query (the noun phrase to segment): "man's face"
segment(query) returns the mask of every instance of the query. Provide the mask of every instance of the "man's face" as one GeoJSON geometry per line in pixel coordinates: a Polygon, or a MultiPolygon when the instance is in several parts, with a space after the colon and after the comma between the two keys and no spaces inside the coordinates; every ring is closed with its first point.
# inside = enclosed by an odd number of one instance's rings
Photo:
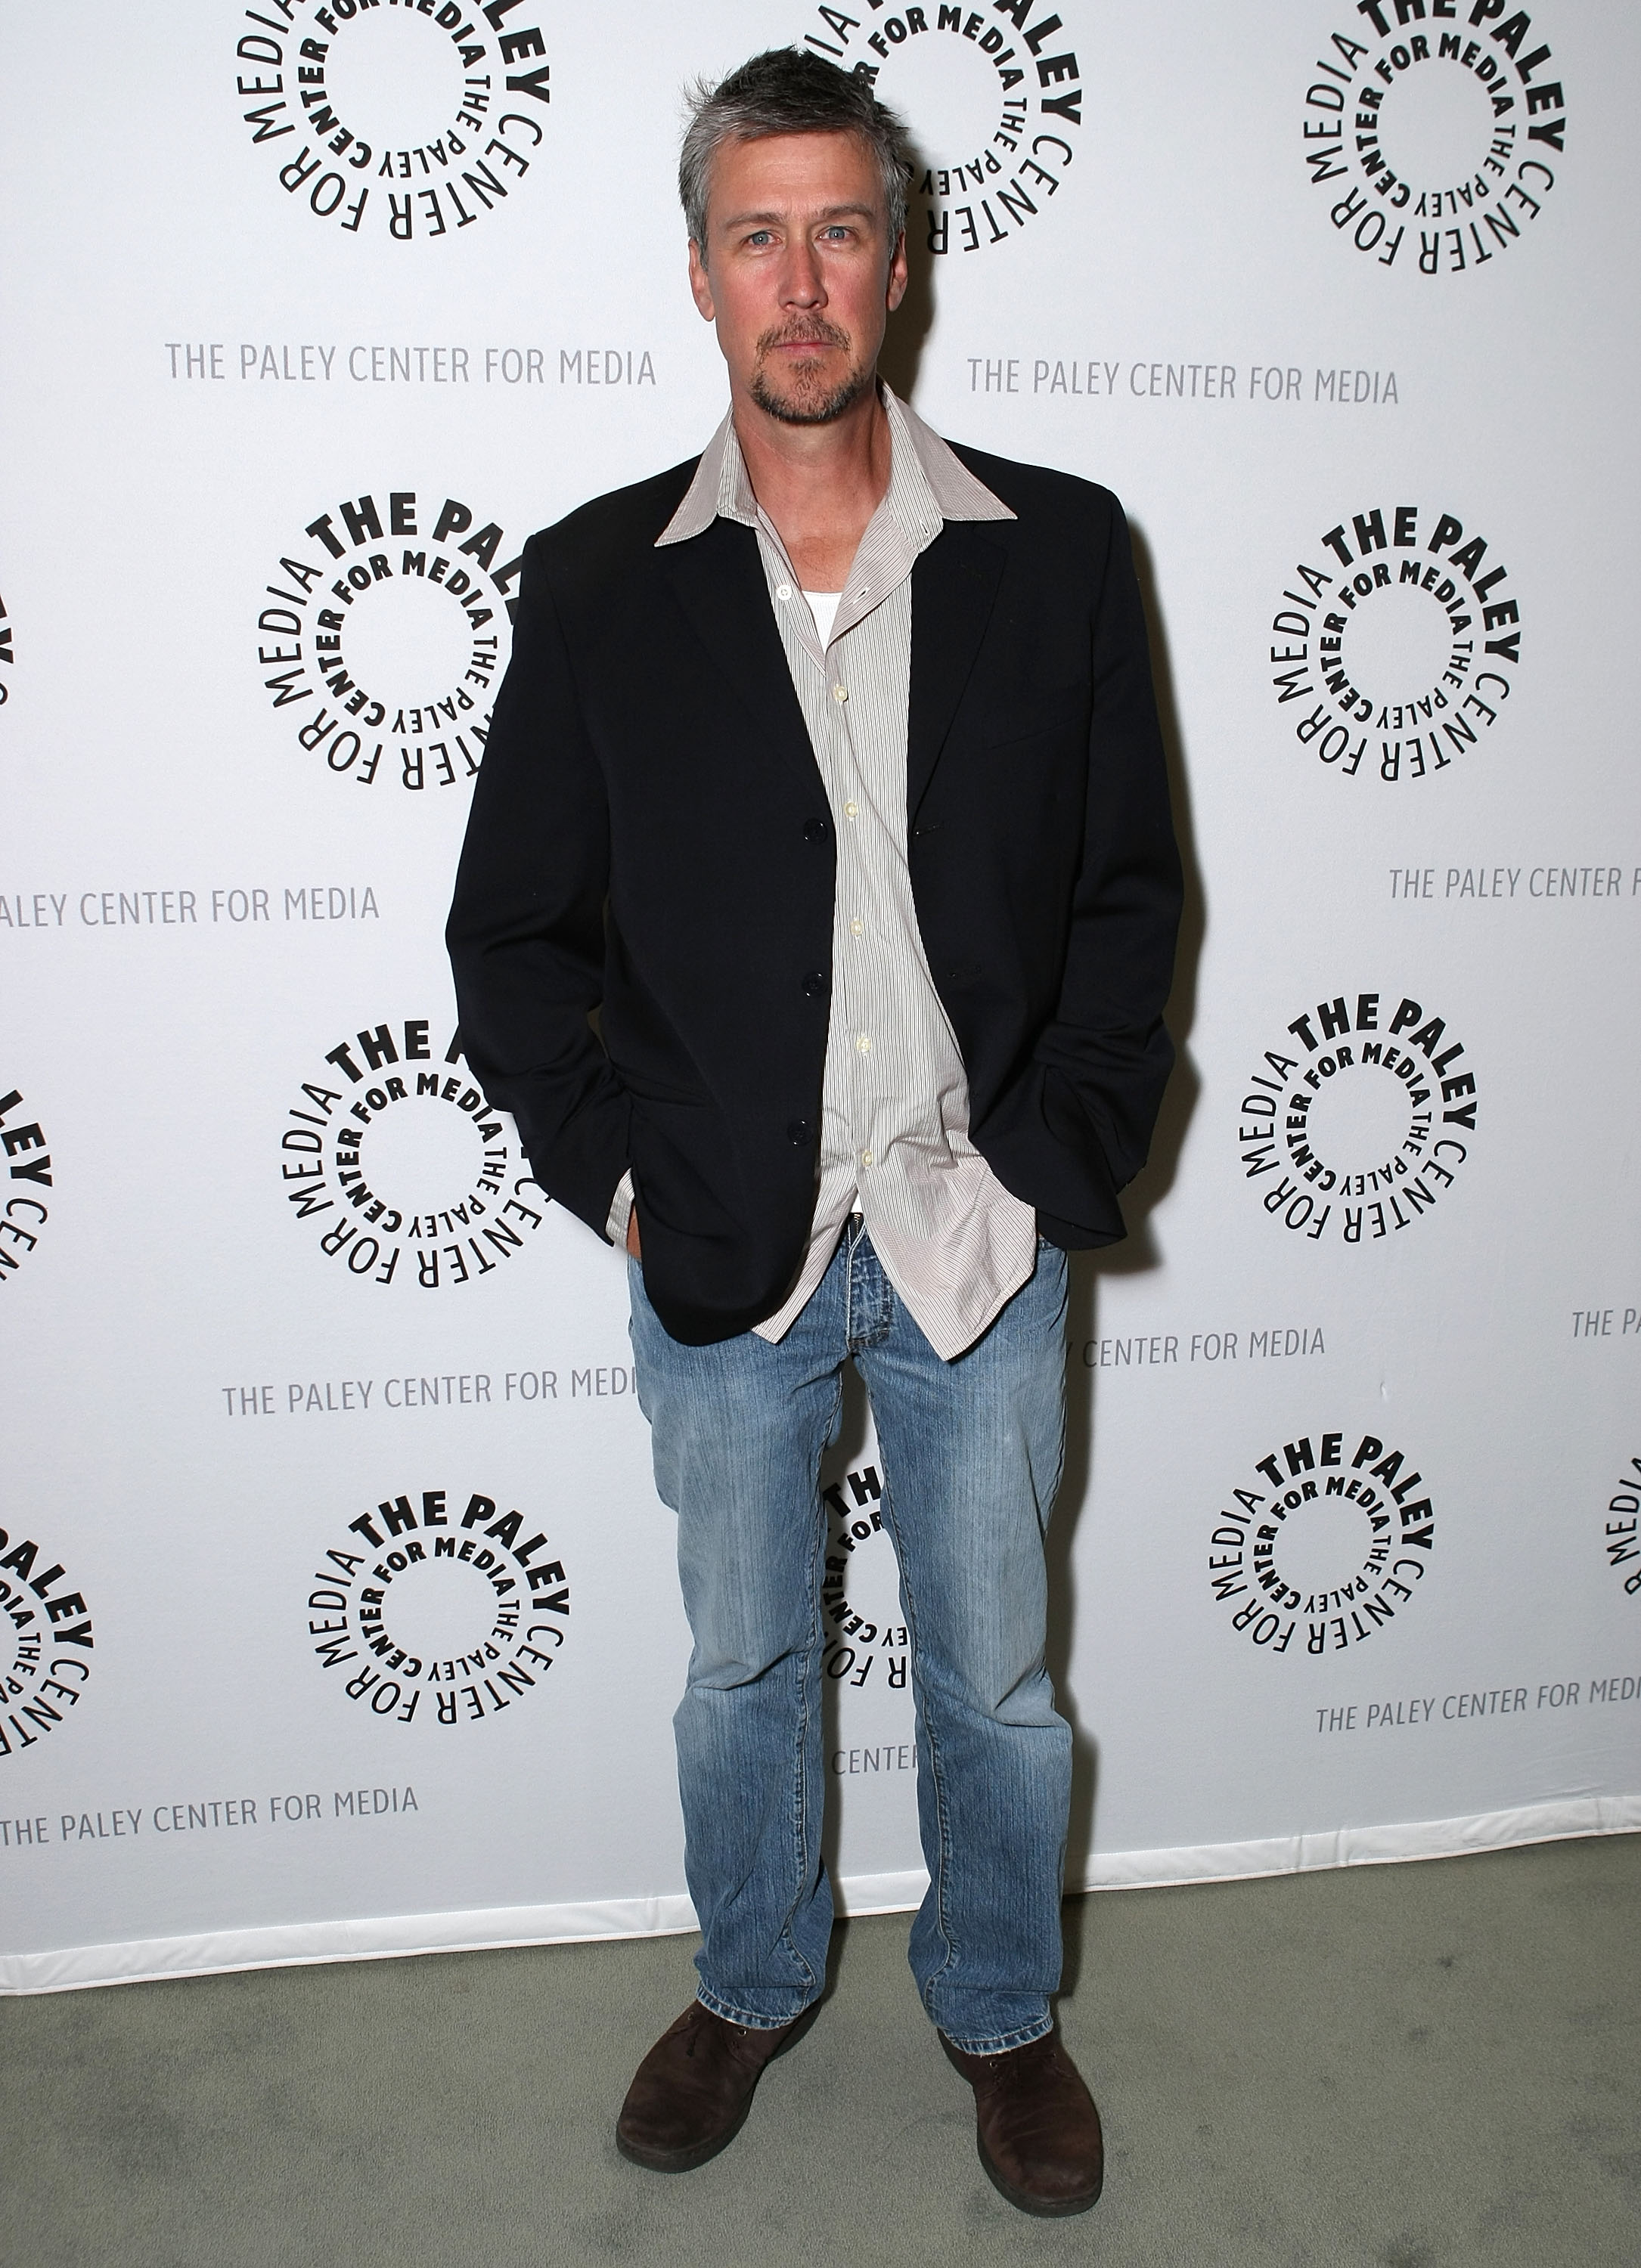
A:
{"type": "Polygon", "coordinates": [[[783,423],[817,424],[833,421],[871,387],[888,313],[898,305],[907,285],[904,244],[889,245],[879,168],[866,145],[852,133],[813,133],[726,143],[713,158],[705,246],[690,245],[691,292],[703,316],[714,321],[735,397],[744,396],[783,423]]]}

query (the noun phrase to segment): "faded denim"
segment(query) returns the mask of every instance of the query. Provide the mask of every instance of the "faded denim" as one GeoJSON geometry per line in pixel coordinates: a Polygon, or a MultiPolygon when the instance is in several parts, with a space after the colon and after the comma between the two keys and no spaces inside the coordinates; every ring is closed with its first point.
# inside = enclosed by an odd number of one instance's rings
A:
{"type": "Polygon", "coordinates": [[[1064,1462],[1066,1256],[1040,1241],[1034,1273],[976,1344],[950,1364],[939,1359],[893,1290],[857,1218],[847,1227],[824,1279],[786,1337],[775,1345],[749,1333],[704,1348],[683,1345],[665,1333],[630,1264],[638,1397],[651,1426],[657,1490],[678,1516],[679,1577],[695,1646],[675,1726],[686,1838],[686,1876],[702,1929],[699,1998],[724,2019],[763,2029],[788,2023],[822,1992],[833,1906],[820,1843],[824,1803],[821,1458],[839,1427],[842,1367],[853,1357],[870,1395],[884,1471],[881,1511],[898,1561],[903,1615],[912,1634],[920,1827],[931,1885],[911,1929],[910,1961],[927,2013],[957,2046],[977,2054],[1022,2045],[1047,2033],[1061,1970],[1060,1908],[1072,1747],[1044,1665],[1046,1582],[1042,1539],[1064,1462]]]}

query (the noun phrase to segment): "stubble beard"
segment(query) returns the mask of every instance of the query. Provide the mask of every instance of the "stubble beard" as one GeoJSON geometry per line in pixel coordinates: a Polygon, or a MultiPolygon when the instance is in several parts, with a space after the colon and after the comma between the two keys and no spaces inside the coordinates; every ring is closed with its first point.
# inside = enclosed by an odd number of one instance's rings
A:
{"type": "Polygon", "coordinates": [[[788,372],[788,390],[779,393],[771,382],[765,357],[773,348],[801,342],[850,350],[852,342],[846,334],[824,322],[795,331],[788,329],[766,333],[758,342],[758,357],[748,388],[755,404],[778,421],[793,425],[817,425],[837,421],[871,388],[875,379],[872,370],[855,364],[829,388],[823,388],[819,364],[799,364],[788,372]]]}

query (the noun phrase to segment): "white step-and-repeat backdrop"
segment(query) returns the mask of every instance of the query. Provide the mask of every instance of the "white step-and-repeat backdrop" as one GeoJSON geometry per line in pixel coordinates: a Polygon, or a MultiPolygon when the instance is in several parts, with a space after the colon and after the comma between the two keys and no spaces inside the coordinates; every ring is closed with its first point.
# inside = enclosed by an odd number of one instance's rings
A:
{"type": "MultiPolygon", "coordinates": [[[[688,1926],[669,1728],[687,1643],[632,1383],[620,1261],[546,1198],[462,1058],[440,927],[530,530],[700,447],[722,410],[721,364],[687,296],[673,174],[682,85],[791,40],[867,70],[916,129],[913,291],[886,366],[944,432],[1113,486],[1135,524],[1193,892],[1173,1020],[1182,1057],[1124,1246],[1075,1274],[1071,1463],[1055,1529],[1055,1668],[1081,1749],[1072,1883],[1174,1881],[1641,1826],[1641,1264],[1637,1165],[1641,850],[1634,725],[1637,15],[1612,0],[928,1],[714,0],[691,9],[539,0],[182,0],[156,16],[92,0],[73,13],[9,8],[5,522],[0,541],[0,1298],[7,1402],[0,1547],[0,1983],[22,1990],[244,1963],[688,1926]]],[[[835,1867],[855,1911],[917,1899],[909,1660],[868,1418],[857,1408],[832,1475],[827,1670],[835,1867]]]]}

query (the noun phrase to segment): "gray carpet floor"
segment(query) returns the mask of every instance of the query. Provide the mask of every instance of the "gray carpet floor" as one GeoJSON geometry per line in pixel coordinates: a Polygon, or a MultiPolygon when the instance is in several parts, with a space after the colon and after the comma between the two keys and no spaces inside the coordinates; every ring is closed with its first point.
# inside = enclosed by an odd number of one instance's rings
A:
{"type": "Polygon", "coordinates": [[[688,1938],[306,1968],[17,1999],[0,2004],[0,2257],[8,2268],[435,2268],[619,2262],[692,2268],[1072,2260],[1125,2268],[1374,2263],[1374,2268],[1593,2268],[1641,2260],[1641,1836],[1250,1883],[1103,1895],[1069,1904],[1063,2029],[1101,2100],[1108,2138],[1107,2195],[1091,2214],[1065,2223],[1028,2220],[994,2194],[973,2155],[972,2100],[937,2051],[905,1967],[905,1918],[859,1921],[839,1932],[833,1995],[809,2038],[766,2073],[747,2128],[728,2153],[690,2176],[647,2176],[618,2159],[610,2124],[633,2063],[691,1992],[688,1938]]]}

